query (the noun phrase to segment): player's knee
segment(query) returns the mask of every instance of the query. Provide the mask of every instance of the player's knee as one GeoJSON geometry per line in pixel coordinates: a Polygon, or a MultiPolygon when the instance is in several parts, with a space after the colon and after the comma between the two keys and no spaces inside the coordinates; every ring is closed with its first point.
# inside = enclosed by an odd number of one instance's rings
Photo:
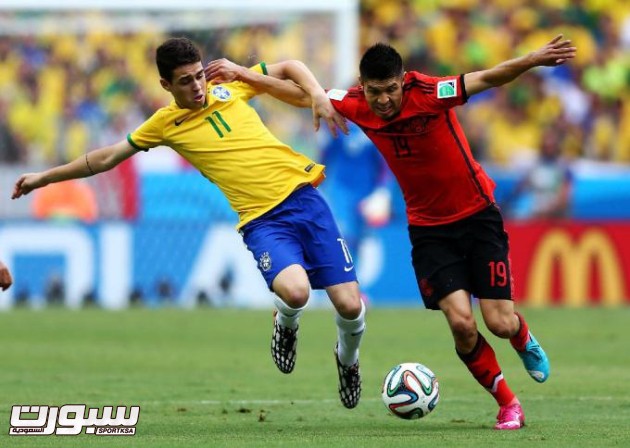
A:
{"type": "Polygon", "coordinates": [[[294,308],[301,308],[307,304],[309,297],[310,289],[308,285],[296,283],[291,285],[283,285],[280,291],[275,291],[289,307],[294,308]]]}
{"type": "Polygon", "coordinates": [[[353,294],[348,296],[343,300],[337,300],[334,304],[336,310],[343,318],[352,320],[358,318],[362,310],[362,304],[361,299],[359,294],[353,294]]]}
{"type": "Polygon", "coordinates": [[[477,328],[475,320],[472,315],[460,315],[453,317],[449,320],[449,324],[452,332],[456,340],[461,341],[472,341],[476,336],[477,332],[477,328]]]}
{"type": "Polygon", "coordinates": [[[516,327],[515,323],[515,319],[513,315],[498,315],[491,318],[492,319],[487,319],[485,323],[489,331],[496,336],[500,338],[509,338],[515,333],[516,327]]]}

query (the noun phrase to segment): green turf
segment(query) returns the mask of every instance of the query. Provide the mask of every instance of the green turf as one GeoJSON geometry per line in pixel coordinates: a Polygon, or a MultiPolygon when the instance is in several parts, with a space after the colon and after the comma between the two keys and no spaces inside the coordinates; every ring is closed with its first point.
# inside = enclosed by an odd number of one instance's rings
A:
{"type": "Polygon", "coordinates": [[[364,386],[362,402],[355,410],[345,410],[338,401],[336,373],[332,351],[336,335],[332,310],[307,310],[302,320],[296,371],[286,376],[277,371],[269,354],[271,320],[270,311],[220,310],[132,310],[120,312],[49,310],[0,312],[0,446],[127,447],[261,447],[276,446],[367,447],[530,446],[534,441],[549,447],[630,446],[630,308],[615,309],[574,309],[523,310],[534,332],[553,362],[550,380],[541,386],[529,378],[508,343],[485,333],[497,353],[506,378],[524,406],[528,426],[519,432],[492,431],[497,405],[471,377],[455,355],[452,341],[441,313],[406,309],[370,309],[361,357],[364,386]],[[21,437],[7,436],[12,404],[58,406],[78,403],[94,407],[109,405],[141,405],[137,434],[132,437],[98,437],[93,435],[21,437]],[[380,400],[380,383],[390,367],[405,360],[426,363],[438,376],[442,399],[433,413],[420,421],[403,421],[389,415],[380,400]]]}

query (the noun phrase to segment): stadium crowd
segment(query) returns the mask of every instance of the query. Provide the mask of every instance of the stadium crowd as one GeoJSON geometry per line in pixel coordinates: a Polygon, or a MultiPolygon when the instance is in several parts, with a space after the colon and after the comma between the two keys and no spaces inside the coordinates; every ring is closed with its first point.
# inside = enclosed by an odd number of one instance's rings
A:
{"type": "MultiPolygon", "coordinates": [[[[534,70],[515,83],[477,95],[457,111],[476,158],[485,164],[509,169],[534,164],[547,141],[552,141],[558,154],[567,159],[630,164],[630,3],[625,0],[360,0],[360,43],[357,56],[376,41],[390,42],[401,54],[407,68],[438,76],[485,68],[544,45],[550,36],[562,33],[580,49],[572,64],[534,70]]],[[[334,43],[332,24],[314,17],[290,21],[265,17],[262,23],[237,26],[215,22],[207,29],[170,26],[161,26],[159,21],[144,21],[141,26],[121,26],[121,15],[99,12],[59,12],[51,14],[0,11],[0,25],[35,17],[40,27],[2,27],[0,34],[0,173],[0,188],[6,193],[15,177],[5,170],[31,171],[73,160],[88,150],[118,141],[171,98],[159,85],[154,60],[155,49],[168,35],[187,35],[203,46],[205,60],[225,56],[242,65],[301,58],[311,67],[325,87],[348,88],[348,79],[341,85],[332,85],[334,43]]],[[[86,222],[98,217],[135,219],[140,213],[137,161],[130,159],[109,173],[88,180],[99,206],[81,200],[91,212],[86,222]]],[[[312,158],[322,160],[324,146],[311,145],[314,140],[309,110],[299,111],[275,101],[255,100],[257,109],[274,134],[312,158]]],[[[41,216],[27,201],[6,201],[0,207],[0,217],[41,216]],[[17,207],[31,207],[17,213],[17,207]]],[[[157,297],[172,295],[172,279],[156,280],[157,297]]],[[[187,198],[168,202],[162,189],[154,195],[178,213],[187,198]]],[[[210,208],[205,198],[190,197],[196,208],[216,212],[216,203],[210,208]]],[[[176,186],[170,183],[168,189],[188,188],[186,183],[176,186]]],[[[85,190],[79,183],[67,188],[85,190]]],[[[176,169],[187,169],[187,163],[181,162],[176,169]]],[[[45,216],[60,216],[59,209],[45,216]]],[[[67,191],[57,196],[71,197],[67,191]]]]}
{"type": "Polygon", "coordinates": [[[368,0],[363,2],[362,25],[362,45],[382,40],[391,42],[407,59],[407,65],[435,75],[469,72],[491,66],[512,56],[544,44],[548,35],[560,33],[571,39],[580,50],[574,63],[554,69],[540,70],[508,88],[494,90],[488,96],[474,100],[471,106],[462,109],[460,115],[479,159],[506,165],[536,153],[546,129],[552,126],[562,137],[560,144],[566,156],[627,163],[630,157],[630,6],[624,1],[577,0],[573,1],[539,0],[535,2],[496,0],[485,2],[470,0],[453,0],[446,2],[396,1],[368,0]]]}
{"type": "MultiPolygon", "coordinates": [[[[407,67],[436,75],[462,73],[489,66],[543,44],[549,35],[561,32],[581,49],[574,64],[536,71],[514,85],[473,98],[470,105],[458,111],[478,159],[505,167],[535,158],[547,128],[556,129],[563,156],[624,163],[630,162],[630,4],[621,0],[539,0],[535,2],[499,0],[451,0],[444,2],[413,0],[362,0],[360,10],[360,51],[376,41],[388,41],[402,53],[407,67]]],[[[176,32],[152,28],[121,32],[114,30],[105,15],[94,13],[90,21],[104,26],[90,26],[87,32],[60,34],[2,34],[0,42],[0,163],[50,165],[70,160],[87,150],[115,140],[144,120],[148,114],[169,99],[154,79],[153,48],[168,34],[188,34],[204,45],[207,58],[225,56],[243,64],[292,58],[307,59],[311,68],[323,67],[320,73],[330,73],[332,46],[330,32],[305,23],[272,24],[176,32]]],[[[300,140],[299,136],[286,134],[297,129],[310,129],[310,123],[299,125],[300,116],[276,118],[269,112],[270,127],[286,140],[300,140]]],[[[324,87],[345,87],[325,85],[331,81],[322,75],[324,87]]],[[[3,13],[6,20],[12,13],[3,13]]]]}

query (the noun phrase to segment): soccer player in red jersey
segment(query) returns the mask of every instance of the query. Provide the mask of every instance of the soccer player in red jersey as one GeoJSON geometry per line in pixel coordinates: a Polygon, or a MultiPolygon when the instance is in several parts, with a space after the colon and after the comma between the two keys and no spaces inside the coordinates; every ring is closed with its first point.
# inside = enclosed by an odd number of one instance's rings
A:
{"type": "Polygon", "coordinates": [[[387,161],[401,187],[406,204],[412,250],[412,263],[425,306],[444,313],[454,339],[456,352],[475,378],[494,398],[500,407],[495,428],[501,430],[520,429],[524,424],[524,416],[519,400],[507,384],[492,348],[478,330],[471,303],[471,295],[477,297],[484,322],[489,331],[498,337],[508,339],[521,358],[530,377],[543,383],[549,376],[549,359],[532,334],[523,316],[514,310],[508,239],[502,217],[493,197],[494,183],[474,158],[453,108],[465,103],[470,96],[507,83],[534,67],[559,65],[574,57],[577,49],[560,34],[543,47],[524,56],[506,61],[492,68],[456,76],[434,77],[414,71],[404,72],[401,56],[391,46],[380,43],[368,48],[360,62],[360,85],[349,90],[331,90],[327,93],[335,109],[343,116],[357,124],[375,144],[387,161]]]}

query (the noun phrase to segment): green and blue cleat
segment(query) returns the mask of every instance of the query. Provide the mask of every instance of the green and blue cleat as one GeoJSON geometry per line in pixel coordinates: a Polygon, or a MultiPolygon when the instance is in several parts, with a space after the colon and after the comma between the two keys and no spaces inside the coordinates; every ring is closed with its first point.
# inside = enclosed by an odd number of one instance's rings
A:
{"type": "Polygon", "coordinates": [[[540,383],[545,382],[549,376],[550,370],[550,366],[548,358],[545,352],[531,333],[531,332],[528,333],[529,338],[524,351],[517,351],[518,355],[520,356],[529,375],[536,381],[540,383]]]}

